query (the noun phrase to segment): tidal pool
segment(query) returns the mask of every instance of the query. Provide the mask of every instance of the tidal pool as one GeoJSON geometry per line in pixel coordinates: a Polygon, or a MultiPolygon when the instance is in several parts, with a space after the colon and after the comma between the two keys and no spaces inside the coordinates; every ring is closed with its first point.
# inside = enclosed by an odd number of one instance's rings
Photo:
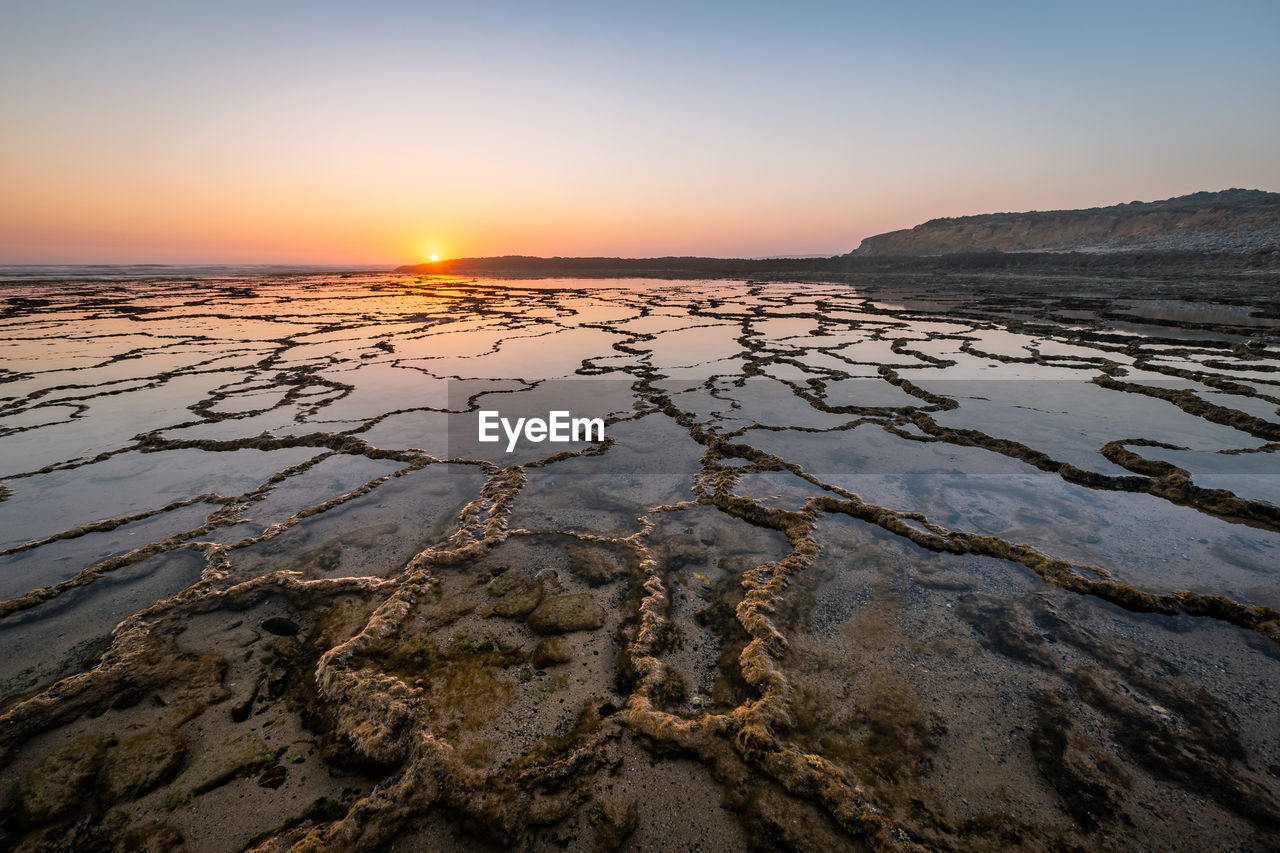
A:
{"type": "Polygon", "coordinates": [[[1123,282],[869,280],[851,283],[619,280],[488,280],[352,274],[0,283],[0,638],[0,844],[17,849],[367,850],[1276,849],[1280,834],[1280,326],[1273,295],[1242,285],[1157,286],[1123,282]],[[605,441],[485,443],[476,432],[480,410],[539,417],[557,409],[606,421],[605,441]]]}

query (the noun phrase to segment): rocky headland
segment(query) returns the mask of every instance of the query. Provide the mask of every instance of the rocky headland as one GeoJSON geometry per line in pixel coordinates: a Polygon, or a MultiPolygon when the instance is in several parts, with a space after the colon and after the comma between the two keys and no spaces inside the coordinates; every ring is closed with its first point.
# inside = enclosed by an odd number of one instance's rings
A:
{"type": "Polygon", "coordinates": [[[1090,209],[1000,213],[934,219],[915,227],[865,238],[853,255],[857,257],[924,256],[980,252],[1086,252],[1091,253],[1140,252],[1233,252],[1276,251],[1280,244],[1280,193],[1241,189],[1230,189],[1217,192],[1200,192],[1156,202],[1132,202],[1090,209]]]}

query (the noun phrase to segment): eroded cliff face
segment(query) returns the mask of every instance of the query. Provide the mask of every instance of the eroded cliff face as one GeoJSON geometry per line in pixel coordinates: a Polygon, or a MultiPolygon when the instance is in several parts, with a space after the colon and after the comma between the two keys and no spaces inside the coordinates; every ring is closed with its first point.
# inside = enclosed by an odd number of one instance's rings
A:
{"type": "Polygon", "coordinates": [[[1004,213],[936,219],[912,228],[865,238],[854,254],[861,256],[937,255],[961,252],[1001,251],[1005,252],[1042,251],[1120,252],[1141,250],[1250,252],[1280,246],[1280,193],[1236,189],[1213,193],[1202,192],[1157,202],[1138,202],[1081,210],[1004,213]]]}

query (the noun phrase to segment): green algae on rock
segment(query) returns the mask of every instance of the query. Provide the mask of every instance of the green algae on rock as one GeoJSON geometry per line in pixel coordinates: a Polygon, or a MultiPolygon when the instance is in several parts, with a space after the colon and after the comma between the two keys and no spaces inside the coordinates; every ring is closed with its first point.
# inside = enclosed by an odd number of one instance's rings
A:
{"type": "Polygon", "coordinates": [[[597,629],[603,625],[607,614],[591,594],[587,593],[561,595],[546,599],[529,614],[527,623],[532,630],[540,634],[554,634],[597,629]]]}
{"type": "Polygon", "coordinates": [[[93,787],[107,747],[107,741],[103,736],[89,734],[72,740],[50,754],[26,775],[18,785],[17,800],[22,820],[29,826],[39,826],[80,811],[92,809],[94,792],[93,787]]]}
{"type": "Polygon", "coordinates": [[[122,801],[136,798],[172,781],[185,763],[186,749],[182,740],[172,733],[159,730],[152,730],[124,740],[109,751],[101,782],[103,796],[110,801],[122,801]]]}

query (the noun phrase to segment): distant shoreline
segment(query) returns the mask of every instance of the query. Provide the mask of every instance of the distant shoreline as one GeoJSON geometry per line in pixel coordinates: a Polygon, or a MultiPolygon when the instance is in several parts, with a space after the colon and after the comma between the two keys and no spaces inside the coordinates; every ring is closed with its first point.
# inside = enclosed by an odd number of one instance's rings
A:
{"type": "Polygon", "coordinates": [[[1280,252],[1266,250],[1244,253],[1196,251],[1150,251],[1099,253],[1071,252],[979,252],[929,256],[875,256],[841,255],[828,258],[748,259],[685,257],[641,258],[547,258],[520,256],[462,258],[396,267],[394,273],[420,275],[478,275],[499,278],[605,278],[638,277],[679,279],[730,278],[840,280],[870,273],[994,273],[1129,275],[1168,278],[1206,275],[1249,278],[1280,274],[1280,252]]]}
{"type": "Polygon", "coordinates": [[[779,281],[852,281],[867,275],[999,275],[1135,277],[1172,280],[1201,277],[1234,278],[1256,281],[1274,278],[1280,286],[1280,251],[1266,249],[1252,252],[1156,251],[1098,253],[1080,252],[976,252],[929,256],[841,255],[825,258],[785,258],[751,259],[692,257],[634,258],[502,256],[454,259],[395,267],[375,265],[191,265],[168,264],[0,265],[0,282],[16,283],[34,282],[258,277],[312,275],[462,275],[501,279],[592,278],[643,278],[681,280],[712,279],[749,279],[779,281]]]}

